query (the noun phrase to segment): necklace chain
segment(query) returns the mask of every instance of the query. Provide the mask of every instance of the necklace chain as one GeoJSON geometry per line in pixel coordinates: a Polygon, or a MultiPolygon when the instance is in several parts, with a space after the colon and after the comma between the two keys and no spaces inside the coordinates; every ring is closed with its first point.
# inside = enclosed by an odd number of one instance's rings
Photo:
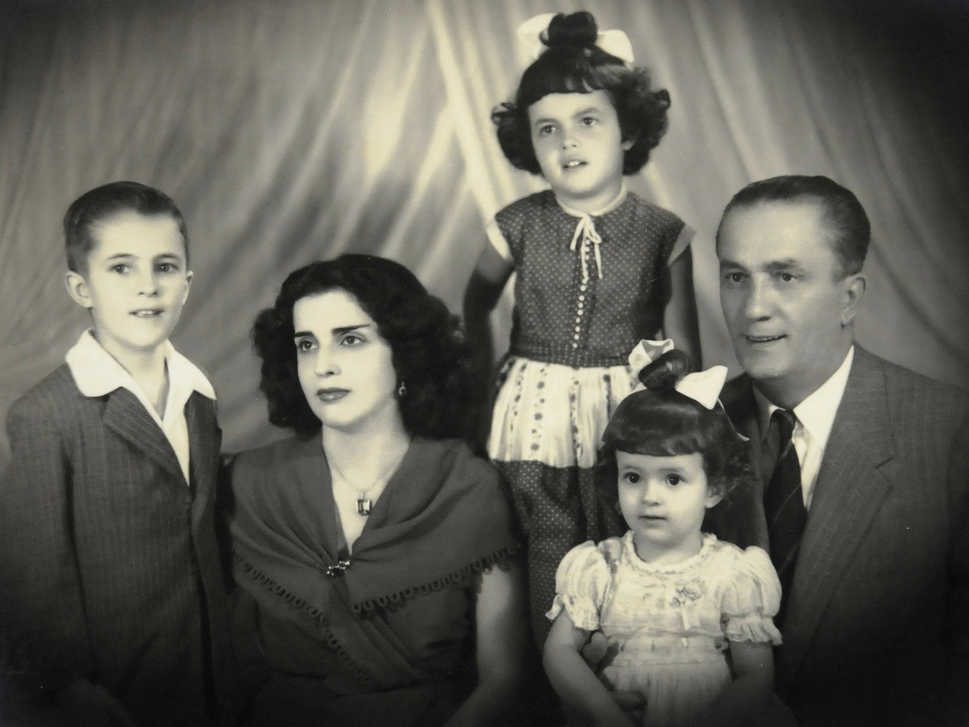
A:
{"type": "Polygon", "coordinates": [[[399,460],[392,462],[390,467],[381,472],[371,483],[368,487],[362,489],[351,483],[344,473],[332,461],[328,463],[332,471],[335,472],[343,482],[347,484],[350,488],[357,491],[358,495],[356,500],[357,510],[358,514],[365,517],[371,513],[373,506],[373,500],[367,497],[368,493],[381,483],[386,483],[399,464],[399,460]]]}

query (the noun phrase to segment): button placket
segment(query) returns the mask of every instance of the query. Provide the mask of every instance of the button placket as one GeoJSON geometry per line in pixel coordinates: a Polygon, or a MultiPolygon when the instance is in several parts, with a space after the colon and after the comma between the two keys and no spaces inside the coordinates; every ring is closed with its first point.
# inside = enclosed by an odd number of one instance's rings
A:
{"type": "MultiPolygon", "coordinates": [[[[574,331],[572,345],[573,350],[578,349],[580,341],[582,337],[586,311],[585,300],[589,283],[588,278],[584,277],[579,286],[579,293],[576,299],[576,310],[574,331]]],[[[588,247],[584,247],[581,252],[583,268],[586,268],[588,263],[589,251],[588,247]]]]}

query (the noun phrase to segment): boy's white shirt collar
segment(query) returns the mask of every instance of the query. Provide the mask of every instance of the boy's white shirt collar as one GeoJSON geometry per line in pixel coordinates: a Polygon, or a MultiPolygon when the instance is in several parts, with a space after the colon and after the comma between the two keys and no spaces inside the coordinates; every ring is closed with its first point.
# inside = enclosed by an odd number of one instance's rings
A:
{"type": "MultiPolygon", "coordinates": [[[[801,463],[802,487],[806,507],[809,507],[824,451],[847,384],[855,350],[852,344],[841,365],[830,378],[792,410],[797,419],[792,438],[801,463]]],[[[761,438],[766,437],[770,417],[774,411],[781,408],[771,403],[754,385],[753,392],[758,407],[761,438]]]]}
{"type": "MultiPolygon", "coordinates": [[[[124,367],[100,345],[93,335],[93,329],[88,329],[81,336],[76,344],[67,353],[66,360],[75,381],[82,394],[89,397],[103,396],[121,387],[129,389],[132,393],[144,395],[135,381],[124,367]]],[[[176,350],[169,340],[163,344],[169,375],[169,402],[175,389],[186,390],[185,402],[194,390],[213,400],[217,399],[214,388],[201,370],[176,350]]]]}
{"type": "Polygon", "coordinates": [[[76,384],[81,393],[89,398],[103,396],[123,387],[134,394],[159,426],[173,448],[186,481],[190,478],[190,449],[189,436],[185,414],[185,405],[194,390],[212,400],[216,399],[214,388],[201,370],[176,351],[170,342],[166,341],[164,345],[165,359],[168,371],[169,389],[163,419],[127,370],[97,342],[93,334],[93,329],[89,329],[83,333],[77,343],[67,352],[66,361],[76,384]]]}

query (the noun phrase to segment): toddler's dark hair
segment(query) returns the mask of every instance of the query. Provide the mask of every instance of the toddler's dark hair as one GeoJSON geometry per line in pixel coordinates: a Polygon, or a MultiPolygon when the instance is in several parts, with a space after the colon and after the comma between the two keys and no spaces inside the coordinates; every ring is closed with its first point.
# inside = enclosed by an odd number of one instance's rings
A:
{"type": "Polygon", "coordinates": [[[174,219],[183,238],[187,264],[189,240],[185,221],[175,202],[166,194],[155,188],[134,181],[115,181],[88,191],[75,200],[66,212],[63,222],[68,269],[83,275],[88,272],[88,257],[95,244],[94,229],[111,217],[129,211],[147,216],[168,215],[174,219]]]}
{"type": "Polygon", "coordinates": [[[632,393],[620,403],[605,429],[599,454],[600,476],[616,481],[616,451],[655,456],[668,456],[697,453],[702,455],[708,482],[715,492],[725,497],[734,489],[747,483],[752,475],[746,459],[746,447],[721,407],[711,409],[675,390],[674,385],[690,371],[689,357],[683,352],[675,349],[664,354],[641,371],[639,377],[646,389],[632,393]]]}
{"type": "Polygon", "coordinates": [[[503,103],[492,111],[492,121],[496,124],[498,140],[504,154],[515,167],[539,175],[541,170],[532,145],[528,108],[546,95],[557,93],[587,93],[601,89],[608,94],[617,113],[623,141],[634,141],[624,155],[623,174],[635,174],[648,162],[651,150],[657,146],[668,126],[667,113],[671,98],[666,90],[652,90],[649,72],[645,67],[630,68],[620,59],[607,53],[596,45],[598,30],[594,17],[590,13],[583,11],[569,15],[559,14],[553,18],[543,39],[548,49],[524,71],[514,102],[503,103]]]}

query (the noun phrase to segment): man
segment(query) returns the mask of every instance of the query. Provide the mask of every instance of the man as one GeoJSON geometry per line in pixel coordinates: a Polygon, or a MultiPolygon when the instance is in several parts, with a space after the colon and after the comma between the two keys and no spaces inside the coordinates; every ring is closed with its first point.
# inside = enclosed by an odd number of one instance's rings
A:
{"type": "Polygon", "coordinates": [[[779,622],[785,642],[777,651],[777,690],[803,724],[969,724],[969,529],[969,394],[884,361],[854,343],[854,320],[867,290],[862,268],[870,237],[870,223],[855,195],[825,177],[786,176],[756,182],[741,190],[726,207],[717,235],[722,306],[730,336],[745,374],[727,385],[722,400],[739,431],[749,438],[756,485],[721,513],[713,527],[720,537],[742,545],[768,548],[785,588],[779,622]]]}

